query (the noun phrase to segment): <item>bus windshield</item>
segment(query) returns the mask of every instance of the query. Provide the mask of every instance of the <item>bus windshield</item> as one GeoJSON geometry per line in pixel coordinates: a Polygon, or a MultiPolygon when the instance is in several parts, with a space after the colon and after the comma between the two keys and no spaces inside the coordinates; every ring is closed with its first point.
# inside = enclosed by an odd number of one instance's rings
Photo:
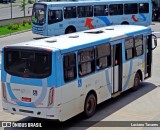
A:
{"type": "Polygon", "coordinates": [[[32,15],[32,22],[37,25],[44,25],[46,22],[46,5],[42,4],[35,4],[33,8],[32,15]]]}
{"type": "Polygon", "coordinates": [[[4,59],[5,66],[5,70],[10,74],[15,75],[13,76],[18,76],[28,78],[44,78],[50,75],[51,73],[51,53],[47,51],[43,50],[31,50],[25,49],[9,48],[5,48],[4,52],[5,60],[4,59]]]}

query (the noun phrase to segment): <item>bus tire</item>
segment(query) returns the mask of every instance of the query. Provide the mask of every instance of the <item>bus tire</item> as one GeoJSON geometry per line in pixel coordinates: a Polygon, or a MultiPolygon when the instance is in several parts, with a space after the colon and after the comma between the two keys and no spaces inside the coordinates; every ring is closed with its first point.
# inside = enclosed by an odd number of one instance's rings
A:
{"type": "Polygon", "coordinates": [[[132,91],[136,91],[137,90],[139,85],[141,81],[140,76],[141,75],[137,72],[134,79],[134,85],[131,89],[132,91]]]}
{"type": "Polygon", "coordinates": [[[73,33],[77,31],[76,30],[74,27],[68,27],[65,32],[65,34],[73,33]]]}
{"type": "Polygon", "coordinates": [[[87,95],[85,102],[84,109],[84,113],[86,118],[88,118],[94,115],[96,109],[97,103],[95,95],[93,93],[89,93],[91,94],[87,95]]]}
{"type": "Polygon", "coordinates": [[[126,22],[122,22],[121,25],[129,25],[129,23],[125,21],[126,22]]]}

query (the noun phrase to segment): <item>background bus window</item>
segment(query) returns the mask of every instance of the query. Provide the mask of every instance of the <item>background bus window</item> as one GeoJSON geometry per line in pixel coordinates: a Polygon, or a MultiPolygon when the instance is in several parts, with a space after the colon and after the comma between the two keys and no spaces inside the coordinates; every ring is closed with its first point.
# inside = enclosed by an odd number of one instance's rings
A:
{"type": "Polygon", "coordinates": [[[76,7],[74,6],[72,7],[64,7],[64,18],[67,19],[72,18],[76,18],[76,7]]]}
{"type": "Polygon", "coordinates": [[[93,15],[93,10],[92,6],[79,6],[78,8],[77,6],[78,16],[79,18],[84,17],[92,17],[93,15]]]}
{"type": "Polygon", "coordinates": [[[110,5],[109,6],[109,14],[112,15],[122,15],[123,13],[123,4],[112,4],[110,5]]]}
{"type": "Polygon", "coordinates": [[[133,38],[128,38],[130,39],[126,39],[125,44],[126,60],[132,59],[134,56],[134,42],[133,38]]]}
{"type": "Polygon", "coordinates": [[[48,24],[51,24],[62,21],[63,20],[62,15],[62,10],[49,10],[48,13],[48,24]]]}
{"type": "Polygon", "coordinates": [[[95,5],[94,8],[94,16],[108,16],[108,5],[95,5]]]}
{"type": "Polygon", "coordinates": [[[140,3],[139,6],[139,13],[149,13],[149,4],[147,3],[140,3]]]}
{"type": "Polygon", "coordinates": [[[124,13],[127,14],[137,14],[138,12],[138,4],[134,3],[132,4],[124,4],[124,13]]]}
{"type": "Polygon", "coordinates": [[[76,77],[76,57],[75,53],[70,53],[72,54],[65,55],[64,58],[63,62],[64,74],[64,81],[66,82],[74,80],[76,77]]]}

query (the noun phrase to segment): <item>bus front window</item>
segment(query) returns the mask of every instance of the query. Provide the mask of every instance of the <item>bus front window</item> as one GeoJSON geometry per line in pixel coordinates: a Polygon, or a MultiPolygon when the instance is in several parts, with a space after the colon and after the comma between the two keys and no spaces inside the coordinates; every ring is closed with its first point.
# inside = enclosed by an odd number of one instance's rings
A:
{"type": "Polygon", "coordinates": [[[46,22],[46,5],[40,4],[36,4],[33,6],[32,17],[32,23],[38,25],[44,25],[46,22]]]}

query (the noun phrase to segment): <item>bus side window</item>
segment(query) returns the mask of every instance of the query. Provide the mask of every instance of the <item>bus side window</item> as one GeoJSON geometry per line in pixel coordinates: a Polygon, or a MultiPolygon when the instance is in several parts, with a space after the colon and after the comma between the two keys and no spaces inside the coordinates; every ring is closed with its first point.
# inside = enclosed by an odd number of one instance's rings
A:
{"type": "Polygon", "coordinates": [[[71,54],[64,55],[63,63],[64,73],[64,81],[66,82],[74,80],[76,77],[76,57],[75,53],[71,53],[71,54]]]}
{"type": "Polygon", "coordinates": [[[49,10],[48,15],[48,24],[51,24],[62,21],[63,19],[62,14],[62,10],[49,10]]]}
{"type": "Polygon", "coordinates": [[[143,35],[138,35],[140,36],[137,36],[134,38],[135,42],[135,56],[139,56],[143,54],[143,35]]]}
{"type": "Polygon", "coordinates": [[[72,18],[76,18],[76,6],[71,6],[69,7],[64,7],[64,18],[67,19],[72,18]]]}
{"type": "Polygon", "coordinates": [[[94,48],[87,48],[89,49],[84,49],[78,52],[78,63],[79,65],[78,64],[79,68],[78,66],[79,71],[78,69],[79,75],[80,77],[91,73],[95,71],[95,63],[94,52],[94,48]]]}
{"type": "Polygon", "coordinates": [[[139,6],[139,13],[149,13],[149,3],[140,3],[139,6]]]}
{"type": "Polygon", "coordinates": [[[93,10],[92,6],[88,6],[90,5],[86,6],[78,6],[77,9],[77,13],[79,18],[84,17],[92,17],[93,15],[93,10]]]}
{"type": "Polygon", "coordinates": [[[112,15],[122,15],[123,13],[123,4],[112,4],[110,5],[109,6],[109,14],[112,15]]]}
{"type": "Polygon", "coordinates": [[[107,16],[108,14],[108,6],[106,5],[95,5],[94,8],[94,16],[107,16]]]}
{"type": "Polygon", "coordinates": [[[138,4],[136,3],[132,3],[130,4],[124,4],[124,14],[137,14],[138,12],[138,4]]]}
{"type": "Polygon", "coordinates": [[[109,67],[111,64],[111,57],[110,44],[108,43],[104,43],[106,44],[98,45],[96,48],[96,69],[98,70],[109,67]]]}
{"type": "Polygon", "coordinates": [[[134,58],[134,42],[133,38],[127,38],[125,41],[125,48],[126,56],[126,60],[130,60],[130,59],[134,58]]]}

